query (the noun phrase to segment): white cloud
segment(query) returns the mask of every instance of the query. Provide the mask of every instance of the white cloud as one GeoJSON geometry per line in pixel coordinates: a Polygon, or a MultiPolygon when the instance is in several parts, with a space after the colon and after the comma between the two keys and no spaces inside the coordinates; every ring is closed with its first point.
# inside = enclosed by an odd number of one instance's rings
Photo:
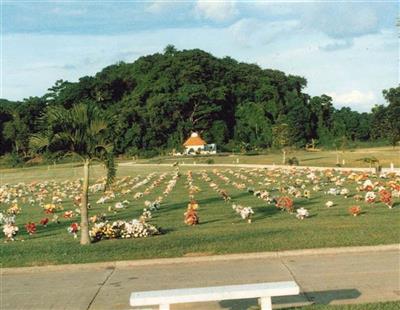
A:
{"type": "Polygon", "coordinates": [[[235,39],[239,43],[243,46],[246,47],[269,44],[278,40],[279,39],[283,39],[291,32],[297,28],[298,22],[294,20],[279,21],[273,22],[264,21],[259,19],[247,18],[242,19],[233,24],[228,28],[231,34],[235,39]]]}
{"type": "Polygon", "coordinates": [[[341,93],[334,92],[330,93],[326,93],[332,98],[335,103],[342,105],[352,105],[357,104],[355,105],[364,104],[369,104],[373,103],[377,99],[376,98],[375,94],[371,91],[367,91],[363,92],[359,90],[352,90],[347,92],[341,93]]]}
{"type": "Polygon", "coordinates": [[[281,70],[286,73],[304,76],[308,81],[307,93],[313,96],[328,93],[332,95],[336,107],[349,106],[359,111],[369,111],[374,104],[383,104],[382,90],[396,85],[398,80],[398,39],[396,30],[390,30],[376,34],[367,35],[354,39],[354,43],[349,49],[338,49],[328,53],[320,50],[320,46],[325,46],[335,41],[323,33],[297,30],[297,21],[277,21],[271,22],[258,19],[246,19],[231,26],[175,28],[137,32],[118,35],[40,35],[24,34],[3,36],[3,97],[17,100],[33,95],[41,95],[60,78],[76,82],[79,77],[94,74],[106,66],[121,60],[132,62],[140,56],[163,51],[167,44],[174,44],[178,50],[197,48],[207,51],[218,57],[229,56],[239,61],[258,64],[263,67],[281,70]],[[132,42],[140,42],[139,46],[132,47],[132,42]],[[276,38],[271,38],[282,31],[276,38]]]}
{"type": "Polygon", "coordinates": [[[173,2],[155,1],[152,2],[152,3],[148,5],[145,9],[146,12],[154,14],[159,14],[171,9],[178,4],[173,2]]]}
{"type": "Polygon", "coordinates": [[[238,14],[238,10],[237,10],[235,1],[218,1],[198,0],[195,7],[195,11],[197,15],[206,19],[211,20],[217,22],[221,22],[230,20],[238,14]]]}

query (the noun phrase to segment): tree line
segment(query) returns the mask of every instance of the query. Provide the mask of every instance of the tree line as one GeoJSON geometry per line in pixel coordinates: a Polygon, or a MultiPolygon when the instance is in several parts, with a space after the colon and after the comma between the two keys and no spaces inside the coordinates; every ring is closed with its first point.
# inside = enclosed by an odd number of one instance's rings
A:
{"type": "Polygon", "coordinates": [[[377,105],[368,113],[360,113],[347,107],[337,109],[333,106],[331,97],[324,95],[312,97],[304,92],[307,82],[305,78],[270,69],[262,69],[258,65],[239,62],[229,57],[219,58],[199,49],[178,51],[174,46],[168,45],[163,52],[141,57],[132,63],[121,62],[107,67],[93,76],[81,77],[78,82],[58,81],[42,97],[29,97],[18,103],[0,99],[0,155],[11,154],[22,161],[34,158],[38,151],[30,143],[32,136],[47,133],[57,127],[57,120],[50,126],[49,108],[59,107],[67,111],[78,105],[94,106],[110,121],[107,140],[113,141],[113,151],[116,155],[121,154],[149,156],[181,148],[184,141],[192,131],[198,131],[207,142],[216,143],[221,150],[249,150],[288,146],[304,147],[316,141],[322,146],[333,147],[344,140],[363,141],[383,140],[395,145],[400,139],[400,86],[382,91],[388,105],[377,105]]]}

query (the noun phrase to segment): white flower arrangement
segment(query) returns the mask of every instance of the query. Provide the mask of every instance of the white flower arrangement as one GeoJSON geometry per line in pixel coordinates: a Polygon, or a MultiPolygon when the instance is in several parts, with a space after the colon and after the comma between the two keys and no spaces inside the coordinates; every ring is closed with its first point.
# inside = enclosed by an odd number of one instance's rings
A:
{"type": "Polygon", "coordinates": [[[131,222],[120,220],[116,221],[111,224],[108,222],[104,222],[96,223],[92,228],[90,232],[90,236],[94,239],[98,241],[102,239],[108,239],[121,238],[125,239],[132,238],[142,238],[154,235],[160,234],[160,231],[156,227],[145,222],[142,222],[134,218],[131,222]]]}
{"type": "Polygon", "coordinates": [[[368,203],[372,203],[374,202],[376,198],[376,194],[374,192],[370,191],[366,193],[365,197],[365,201],[368,203]]]}
{"type": "Polygon", "coordinates": [[[253,209],[250,207],[244,207],[240,205],[232,204],[232,207],[234,211],[240,215],[242,219],[246,220],[247,219],[250,224],[251,222],[251,217],[254,213],[253,209]]]}
{"type": "Polygon", "coordinates": [[[309,211],[306,209],[302,207],[296,210],[296,213],[297,211],[296,217],[301,220],[305,219],[305,218],[309,217],[309,211]]]}
{"type": "Polygon", "coordinates": [[[330,188],[326,193],[326,194],[331,195],[340,195],[340,190],[336,188],[330,188]]]}
{"type": "Polygon", "coordinates": [[[121,209],[125,208],[124,204],[121,202],[117,202],[116,204],[115,202],[114,208],[117,209],[121,209]]]}
{"type": "Polygon", "coordinates": [[[331,201],[327,201],[325,204],[325,206],[328,208],[330,208],[335,204],[331,201]]]}
{"type": "Polygon", "coordinates": [[[347,198],[350,192],[347,188],[342,188],[340,191],[340,195],[345,196],[343,197],[347,198]]]}
{"type": "Polygon", "coordinates": [[[365,180],[362,186],[363,190],[367,190],[370,191],[374,189],[374,185],[371,180],[367,179],[368,180],[365,180]]]}
{"type": "Polygon", "coordinates": [[[15,240],[14,238],[17,234],[19,230],[18,226],[17,226],[13,223],[5,223],[3,227],[3,232],[5,236],[8,240],[14,241],[15,240]]]}
{"type": "Polygon", "coordinates": [[[142,221],[146,221],[152,218],[152,214],[150,210],[148,210],[145,208],[144,207],[143,212],[140,218],[141,218],[142,221]]]}

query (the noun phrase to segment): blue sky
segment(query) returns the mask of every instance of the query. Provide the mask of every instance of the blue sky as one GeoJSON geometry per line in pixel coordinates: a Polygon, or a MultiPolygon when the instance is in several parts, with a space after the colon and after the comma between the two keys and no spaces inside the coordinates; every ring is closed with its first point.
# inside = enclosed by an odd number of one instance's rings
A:
{"type": "Polygon", "coordinates": [[[173,44],[179,49],[200,48],[219,57],[230,56],[238,60],[257,64],[264,68],[271,68],[306,77],[308,81],[307,92],[312,95],[327,94],[333,96],[335,107],[349,106],[358,111],[369,111],[374,104],[383,104],[382,90],[399,84],[399,35],[396,23],[398,16],[398,1],[392,1],[171,1],[92,1],[88,0],[70,1],[40,1],[2,0],[2,64],[2,84],[0,97],[17,101],[30,96],[40,96],[59,79],[74,81],[85,75],[93,75],[104,67],[119,61],[131,62],[143,55],[161,52],[167,44],[173,44]]]}

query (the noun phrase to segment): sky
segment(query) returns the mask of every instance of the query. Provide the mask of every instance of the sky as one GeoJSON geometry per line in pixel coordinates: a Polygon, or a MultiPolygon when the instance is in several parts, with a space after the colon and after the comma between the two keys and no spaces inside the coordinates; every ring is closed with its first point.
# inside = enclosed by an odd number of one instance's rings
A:
{"type": "Polygon", "coordinates": [[[161,52],[170,43],[180,50],[185,49],[200,48],[218,57],[229,56],[239,61],[257,64],[263,68],[270,68],[305,77],[308,82],[306,92],[313,96],[324,94],[330,95],[336,107],[348,106],[355,110],[363,112],[369,111],[375,104],[385,104],[381,90],[399,85],[399,34],[397,24],[399,13],[399,1],[295,1],[218,1],[214,0],[180,1],[129,1],[51,0],[45,1],[1,0],[1,79],[0,98],[19,100],[32,96],[42,96],[59,78],[73,82],[86,75],[93,75],[105,67],[120,61],[133,62],[140,56],[161,52]]]}

